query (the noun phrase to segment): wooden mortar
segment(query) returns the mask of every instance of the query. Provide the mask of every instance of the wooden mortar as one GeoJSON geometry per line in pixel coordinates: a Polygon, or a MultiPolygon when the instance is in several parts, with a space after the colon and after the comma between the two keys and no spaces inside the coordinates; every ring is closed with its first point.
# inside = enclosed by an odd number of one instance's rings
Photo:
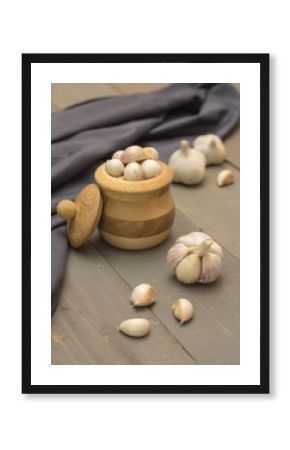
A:
{"type": "Polygon", "coordinates": [[[123,177],[117,178],[108,175],[105,168],[105,164],[101,165],[95,172],[95,179],[102,193],[103,207],[102,215],[98,227],[101,235],[107,242],[116,247],[129,250],[136,250],[149,248],[159,244],[169,236],[174,222],[175,210],[173,199],[169,188],[173,178],[173,171],[167,164],[160,162],[163,170],[157,177],[140,181],[128,181],[123,179],[123,177]]]}

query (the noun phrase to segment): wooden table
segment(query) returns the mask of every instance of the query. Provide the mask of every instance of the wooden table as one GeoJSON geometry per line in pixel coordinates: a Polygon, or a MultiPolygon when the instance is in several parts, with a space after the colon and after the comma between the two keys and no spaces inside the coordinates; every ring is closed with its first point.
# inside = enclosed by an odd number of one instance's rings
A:
{"type": "MultiPolygon", "coordinates": [[[[148,250],[134,252],[119,250],[110,246],[100,239],[96,232],[88,243],[79,250],[69,249],[66,272],[58,308],[52,319],[52,364],[239,364],[240,358],[239,259],[240,221],[239,167],[239,127],[225,141],[227,152],[227,161],[221,166],[207,168],[205,182],[195,187],[173,185],[172,190],[176,206],[176,217],[173,232],[169,239],[159,246],[148,250]],[[166,265],[166,253],[177,237],[194,230],[203,230],[212,236],[224,249],[223,275],[214,284],[184,286],[176,280],[166,265]],[[153,307],[140,309],[130,308],[129,298],[133,287],[142,282],[151,283],[158,290],[158,301],[153,307]],[[131,317],[145,317],[151,321],[151,333],[143,339],[133,339],[121,334],[117,329],[120,322],[131,317]],[[180,327],[171,311],[171,304],[180,297],[191,299],[195,309],[195,319],[180,327]],[[228,167],[237,175],[235,184],[222,188],[216,186],[216,177],[219,171],[228,167]]],[[[162,84],[53,84],[52,89],[52,110],[56,111],[74,103],[96,97],[115,95],[125,95],[135,92],[145,92],[161,88],[162,84]]]]}

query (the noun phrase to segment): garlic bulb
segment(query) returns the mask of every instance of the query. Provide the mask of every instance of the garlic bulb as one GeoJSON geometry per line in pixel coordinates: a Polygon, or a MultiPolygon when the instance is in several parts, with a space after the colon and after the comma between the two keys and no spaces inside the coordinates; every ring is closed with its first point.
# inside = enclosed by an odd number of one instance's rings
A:
{"type": "Polygon", "coordinates": [[[146,159],[146,157],[145,155],[142,147],[135,145],[133,146],[127,147],[124,151],[121,156],[121,160],[125,165],[135,161],[141,161],[146,159]]]}
{"type": "Polygon", "coordinates": [[[112,156],[112,159],[121,159],[121,157],[124,152],[124,150],[118,150],[114,152],[112,156]]]}
{"type": "Polygon", "coordinates": [[[143,179],[143,172],[141,166],[136,162],[131,162],[125,167],[124,172],[124,179],[127,180],[134,181],[138,181],[143,179]]]}
{"type": "Polygon", "coordinates": [[[206,157],[207,165],[214,164],[218,164],[222,163],[225,158],[226,152],[225,148],[221,139],[216,135],[212,134],[203,135],[198,137],[193,141],[193,148],[199,151],[206,157]]]}
{"type": "Polygon", "coordinates": [[[105,165],[107,173],[112,176],[115,177],[119,177],[123,175],[124,171],[124,166],[122,162],[118,159],[113,159],[106,161],[105,165]]]}
{"type": "Polygon", "coordinates": [[[180,325],[181,325],[185,322],[190,320],[193,316],[194,312],[194,310],[193,306],[189,300],[181,298],[181,299],[176,300],[174,304],[172,306],[172,310],[175,317],[179,320],[180,320],[180,325]]]}
{"type": "Polygon", "coordinates": [[[153,178],[157,176],[162,172],[162,168],[160,164],[156,161],[152,159],[149,159],[142,162],[141,165],[143,172],[144,178],[147,179],[153,178]]]}
{"type": "Polygon", "coordinates": [[[183,236],[179,237],[168,252],[167,257],[167,261],[169,265],[174,272],[178,280],[186,284],[190,284],[198,282],[207,284],[216,280],[221,273],[222,267],[222,259],[223,253],[222,248],[205,233],[201,232],[193,232],[183,236]]]}
{"type": "Polygon", "coordinates": [[[217,177],[217,183],[219,187],[231,184],[233,184],[235,180],[234,173],[230,170],[224,170],[220,172],[217,177]]]}
{"type": "Polygon", "coordinates": [[[139,318],[135,318],[133,319],[129,319],[122,322],[119,327],[119,331],[120,331],[129,336],[134,337],[142,337],[148,334],[150,330],[150,323],[147,319],[139,318]]]}
{"type": "Polygon", "coordinates": [[[147,306],[152,304],[155,303],[157,294],[155,288],[148,284],[144,283],[135,287],[132,292],[131,297],[130,299],[134,306],[147,306]]]}
{"type": "Polygon", "coordinates": [[[143,150],[144,153],[146,158],[149,159],[157,160],[159,159],[159,155],[157,150],[153,147],[144,147],[143,150]]]}
{"type": "Polygon", "coordinates": [[[169,160],[169,164],[174,172],[174,182],[181,183],[188,185],[194,185],[200,183],[203,179],[205,175],[205,169],[206,161],[204,156],[200,152],[189,147],[188,141],[182,140],[180,143],[180,149],[174,152],[171,156],[169,160]]]}

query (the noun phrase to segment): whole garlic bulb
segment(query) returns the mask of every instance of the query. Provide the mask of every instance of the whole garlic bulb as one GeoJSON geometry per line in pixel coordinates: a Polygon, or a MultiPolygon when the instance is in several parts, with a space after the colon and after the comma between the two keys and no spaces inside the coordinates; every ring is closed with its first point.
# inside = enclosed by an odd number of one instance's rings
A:
{"type": "Polygon", "coordinates": [[[154,303],[155,303],[157,294],[155,288],[152,286],[146,283],[142,283],[134,288],[132,292],[131,297],[130,299],[134,306],[148,306],[154,303]]]}
{"type": "Polygon", "coordinates": [[[179,298],[181,299],[176,300],[174,304],[172,306],[172,310],[175,317],[179,320],[180,320],[180,325],[181,325],[185,322],[190,320],[193,316],[194,312],[194,310],[193,306],[189,300],[183,298],[179,298]]]}
{"type": "Polygon", "coordinates": [[[125,167],[124,172],[124,178],[125,180],[134,181],[138,181],[143,179],[143,172],[141,166],[136,162],[131,162],[125,167]]]}
{"type": "Polygon", "coordinates": [[[157,176],[162,172],[162,168],[158,161],[151,159],[149,159],[142,162],[141,165],[143,172],[144,178],[147,179],[153,178],[157,176]]]}
{"type": "Polygon", "coordinates": [[[206,159],[207,165],[216,164],[220,164],[224,161],[226,153],[225,147],[221,139],[217,135],[211,134],[203,135],[197,137],[193,142],[193,147],[204,155],[206,159]]]}
{"type": "Polygon", "coordinates": [[[180,143],[181,148],[174,152],[171,156],[169,160],[169,164],[174,172],[174,182],[181,183],[188,185],[194,185],[200,183],[203,179],[205,175],[205,168],[206,162],[205,158],[202,153],[196,150],[189,147],[189,142],[183,139],[180,143]]]}
{"type": "Polygon", "coordinates": [[[115,177],[119,177],[123,175],[124,171],[124,166],[122,162],[118,159],[113,159],[106,161],[105,165],[107,173],[112,176],[115,177]]]}
{"type": "Polygon", "coordinates": [[[201,232],[193,232],[183,236],[179,237],[168,252],[167,257],[168,264],[175,273],[178,280],[186,284],[190,284],[198,282],[206,284],[215,281],[221,273],[222,269],[222,259],[223,253],[222,248],[205,233],[201,232]]]}

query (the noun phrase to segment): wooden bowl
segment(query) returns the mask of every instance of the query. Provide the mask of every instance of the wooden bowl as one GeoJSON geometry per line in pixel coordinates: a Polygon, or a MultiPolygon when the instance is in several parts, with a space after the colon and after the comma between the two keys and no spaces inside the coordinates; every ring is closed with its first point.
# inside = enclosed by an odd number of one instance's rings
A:
{"type": "Polygon", "coordinates": [[[167,238],[171,231],[174,222],[175,210],[173,199],[169,189],[173,178],[173,170],[166,164],[161,162],[162,170],[161,174],[154,178],[140,181],[128,181],[121,178],[115,178],[106,173],[105,164],[101,165],[95,172],[95,179],[102,193],[103,205],[103,210],[99,226],[99,230],[101,235],[107,242],[116,247],[129,250],[136,250],[149,248],[157,245],[167,238]]]}

